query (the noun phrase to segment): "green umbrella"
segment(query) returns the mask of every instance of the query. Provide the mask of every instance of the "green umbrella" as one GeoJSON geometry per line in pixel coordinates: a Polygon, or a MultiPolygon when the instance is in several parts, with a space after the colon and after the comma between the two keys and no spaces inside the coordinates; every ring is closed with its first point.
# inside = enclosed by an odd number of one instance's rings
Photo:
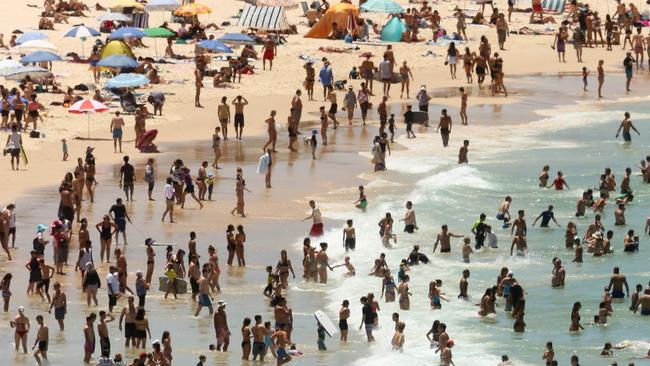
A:
{"type": "MultiPolygon", "coordinates": [[[[155,38],[166,38],[171,37],[176,35],[173,32],[166,28],[159,27],[155,27],[153,28],[145,28],[144,31],[146,37],[155,38]]],[[[155,39],[155,50],[157,56],[157,42],[155,39]]]]}
{"type": "Polygon", "coordinates": [[[165,38],[170,37],[175,35],[173,32],[166,28],[156,27],[153,28],[146,28],[145,27],[144,32],[147,37],[154,38],[165,38]]]}

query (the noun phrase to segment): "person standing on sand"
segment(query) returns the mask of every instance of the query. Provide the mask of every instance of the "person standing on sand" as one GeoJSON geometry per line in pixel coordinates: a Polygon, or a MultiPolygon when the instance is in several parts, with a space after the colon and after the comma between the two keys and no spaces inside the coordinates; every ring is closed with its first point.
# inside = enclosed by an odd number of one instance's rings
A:
{"type": "Polygon", "coordinates": [[[597,69],[598,89],[598,98],[603,98],[602,93],[601,93],[604,82],[605,75],[603,66],[604,62],[603,60],[599,60],[597,69]]]}
{"type": "Polygon", "coordinates": [[[618,138],[621,131],[622,130],[623,131],[623,135],[624,141],[628,143],[631,142],[631,138],[630,129],[634,130],[640,137],[640,133],[635,127],[630,119],[630,115],[629,112],[625,112],[624,117],[625,117],[623,121],[621,123],[618,129],[616,134],[616,138],[618,138]]]}
{"type": "Polygon", "coordinates": [[[509,31],[507,22],[503,13],[499,13],[496,23],[496,26],[498,42],[500,49],[501,50],[505,50],[504,46],[506,39],[506,37],[509,37],[509,31]]]}
{"type": "Polygon", "coordinates": [[[224,141],[228,141],[228,136],[227,138],[228,130],[228,125],[231,119],[230,107],[227,103],[227,97],[225,96],[221,98],[221,104],[219,104],[217,112],[219,121],[223,132],[224,141]]]}
{"type": "Polygon", "coordinates": [[[297,89],[292,99],[291,104],[291,112],[290,114],[292,119],[293,125],[294,130],[296,134],[300,134],[299,129],[299,125],[301,118],[303,106],[301,98],[301,89],[297,89]]]}
{"type": "Polygon", "coordinates": [[[319,80],[323,87],[323,100],[326,101],[326,98],[329,91],[333,90],[333,79],[334,79],[332,67],[330,62],[325,58],[324,64],[319,73],[319,80]]]}
{"type": "Polygon", "coordinates": [[[264,42],[263,49],[263,70],[266,70],[266,61],[269,60],[269,70],[272,70],[273,62],[274,57],[277,55],[277,48],[276,43],[273,39],[269,34],[264,42]]]}
{"type": "Polygon", "coordinates": [[[370,92],[367,87],[366,83],[362,82],[360,86],[361,87],[357,94],[357,101],[359,105],[361,112],[362,121],[364,126],[366,125],[367,113],[371,105],[369,99],[370,92]]]}
{"type": "Polygon", "coordinates": [[[305,88],[307,92],[308,98],[309,101],[313,101],[313,92],[315,80],[315,70],[313,67],[313,62],[309,61],[302,67],[305,69],[306,75],[303,85],[305,88]]]}
{"type": "Polygon", "coordinates": [[[348,92],[345,94],[344,99],[344,103],[347,114],[349,125],[352,125],[353,115],[354,117],[354,111],[356,107],[357,103],[357,99],[356,95],[353,90],[353,87],[350,85],[348,88],[348,92]]]}
{"type": "Polygon", "coordinates": [[[460,114],[461,122],[462,125],[467,125],[468,123],[467,110],[467,106],[468,94],[465,90],[464,87],[460,87],[459,89],[461,100],[460,114]]]}
{"type": "Polygon", "coordinates": [[[194,71],[195,83],[195,107],[199,108],[203,108],[203,107],[200,103],[200,99],[201,89],[203,86],[202,80],[203,78],[203,73],[201,69],[197,66],[194,71]]]}
{"type": "Polygon", "coordinates": [[[272,158],[272,149],[267,149],[264,154],[260,157],[257,169],[257,174],[265,174],[265,182],[266,188],[271,188],[271,179],[273,159],[272,158]]]}
{"type": "Polygon", "coordinates": [[[119,153],[122,153],[122,144],[123,130],[125,123],[122,117],[120,117],[120,112],[116,111],[115,116],[111,121],[110,127],[110,131],[112,134],[114,145],[114,152],[117,153],[118,142],[119,144],[119,153]]]}
{"type": "Polygon", "coordinates": [[[240,95],[238,95],[232,102],[235,108],[234,122],[234,126],[236,134],[236,138],[240,141],[242,138],[244,123],[244,107],[249,104],[245,98],[240,95]]]}
{"type": "Polygon", "coordinates": [[[44,322],[42,315],[38,315],[36,318],[37,323],[39,326],[32,350],[37,347],[39,348],[33,353],[33,355],[38,365],[41,366],[42,364],[40,356],[41,356],[43,360],[47,361],[47,355],[49,336],[49,328],[44,322]]]}
{"type": "Polygon", "coordinates": [[[309,234],[310,237],[319,237],[323,235],[324,230],[324,226],[322,220],[322,215],[320,209],[316,205],[315,200],[310,200],[309,205],[312,210],[311,215],[303,219],[302,221],[310,220],[311,219],[313,223],[312,224],[309,234]]]}
{"type": "Polygon", "coordinates": [[[623,62],[626,78],[626,91],[630,93],[630,84],[632,80],[633,76],[633,67],[635,62],[636,62],[634,58],[632,56],[631,52],[627,52],[623,62]]]}
{"type": "Polygon", "coordinates": [[[173,216],[174,207],[175,201],[175,191],[173,187],[173,179],[170,177],[168,177],[164,189],[165,202],[166,208],[163,214],[161,221],[163,222],[168,212],[170,219],[170,223],[174,223],[173,216]]]}
{"type": "Polygon", "coordinates": [[[440,131],[441,136],[443,145],[443,147],[447,147],[449,140],[449,136],[451,132],[452,125],[452,121],[451,117],[447,115],[447,110],[442,108],[442,115],[440,118],[439,124],[436,130],[436,132],[440,131]]]}
{"type": "Polygon", "coordinates": [[[277,134],[275,117],[277,112],[273,109],[270,113],[270,117],[265,120],[266,125],[267,123],[268,140],[263,147],[262,151],[267,151],[267,148],[270,144],[272,148],[271,152],[276,152],[277,134]]]}

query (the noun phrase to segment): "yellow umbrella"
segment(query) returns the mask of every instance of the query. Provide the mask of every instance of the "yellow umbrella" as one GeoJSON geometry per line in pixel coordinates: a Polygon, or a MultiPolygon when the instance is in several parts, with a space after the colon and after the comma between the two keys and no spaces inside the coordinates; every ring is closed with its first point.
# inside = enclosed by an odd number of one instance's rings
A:
{"type": "Polygon", "coordinates": [[[209,14],[213,11],[208,6],[200,4],[195,3],[192,3],[181,6],[175,10],[173,14],[177,16],[188,17],[195,16],[201,14],[209,14]]]}
{"type": "Polygon", "coordinates": [[[111,4],[110,9],[111,11],[122,12],[124,8],[134,8],[138,10],[143,11],[145,8],[145,6],[135,0],[116,0],[111,4]]]}

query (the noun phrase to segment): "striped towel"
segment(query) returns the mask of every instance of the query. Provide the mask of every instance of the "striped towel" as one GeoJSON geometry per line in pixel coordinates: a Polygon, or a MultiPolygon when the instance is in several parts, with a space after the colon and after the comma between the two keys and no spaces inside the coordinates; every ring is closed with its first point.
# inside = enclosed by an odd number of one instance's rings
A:
{"type": "Polygon", "coordinates": [[[560,14],[564,12],[566,0],[544,0],[542,3],[542,8],[547,11],[556,13],[560,13],[560,14]]]}

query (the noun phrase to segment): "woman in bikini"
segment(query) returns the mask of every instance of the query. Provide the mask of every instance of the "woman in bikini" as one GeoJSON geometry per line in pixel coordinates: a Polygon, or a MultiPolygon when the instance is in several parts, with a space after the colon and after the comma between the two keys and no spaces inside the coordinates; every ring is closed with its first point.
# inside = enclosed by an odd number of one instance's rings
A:
{"type": "Polygon", "coordinates": [[[235,236],[235,253],[238,262],[238,266],[246,266],[244,255],[244,244],[246,240],[246,235],[242,225],[237,225],[237,233],[235,236]]]}
{"type": "Polygon", "coordinates": [[[5,313],[8,312],[9,308],[10,299],[12,295],[10,288],[12,277],[12,273],[6,273],[0,282],[0,294],[3,299],[3,310],[5,313]]]}
{"type": "Polygon", "coordinates": [[[266,152],[269,145],[272,147],[272,152],[276,152],[277,134],[275,117],[277,112],[273,109],[270,113],[270,117],[265,120],[266,125],[267,123],[268,140],[263,147],[262,151],[266,152]]]}
{"type": "Polygon", "coordinates": [[[112,237],[118,229],[117,225],[110,221],[110,215],[104,215],[102,221],[96,224],[96,228],[100,235],[100,242],[101,246],[100,253],[100,261],[103,262],[104,258],[104,253],[106,253],[106,259],[107,263],[110,262],[110,249],[112,241],[112,237]]]}
{"type": "Polygon", "coordinates": [[[211,244],[208,248],[209,260],[207,264],[205,264],[209,266],[209,272],[210,274],[208,279],[211,288],[213,292],[218,293],[220,292],[220,286],[219,282],[220,270],[218,262],[218,256],[215,248],[211,244]]]}
{"type": "Polygon", "coordinates": [[[207,192],[207,187],[206,183],[207,175],[206,168],[208,167],[208,163],[207,161],[203,161],[201,166],[198,170],[197,176],[196,180],[197,186],[199,190],[198,194],[199,200],[203,201],[205,200],[205,196],[207,192]]]}
{"type": "Polygon", "coordinates": [[[243,321],[243,325],[241,329],[242,335],[242,360],[249,361],[249,356],[251,352],[251,331],[250,329],[251,319],[247,317],[243,321]]]}
{"type": "Polygon", "coordinates": [[[406,274],[403,278],[402,282],[399,286],[398,288],[399,300],[399,305],[401,310],[409,310],[410,308],[410,299],[409,297],[410,295],[408,283],[410,278],[406,274]]]}
{"type": "Polygon", "coordinates": [[[228,256],[227,263],[228,266],[232,266],[233,261],[235,256],[236,244],[235,235],[234,233],[235,229],[234,225],[230,224],[227,227],[226,233],[227,247],[228,256]]]}
{"type": "Polygon", "coordinates": [[[382,293],[381,297],[385,297],[385,302],[395,302],[395,289],[396,291],[395,281],[393,277],[390,273],[390,271],[385,271],[384,277],[382,280],[382,293]]]}
{"type": "Polygon", "coordinates": [[[288,287],[288,283],[289,271],[295,280],[295,274],[291,262],[287,257],[287,251],[282,249],[281,253],[281,257],[277,264],[275,273],[279,275],[282,288],[287,289],[288,287]]]}
{"type": "Polygon", "coordinates": [[[463,56],[463,65],[466,75],[468,85],[469,83],[470,85],[473,81],[472,73],[473,71],[473,66],[475,62],[474,57],[469,48],[470,47],[466,47],[465,49],[465,53],[463,56]]]}
{"type": "Polygon", "coordinates": [[[95,178],[96,169],[95,168],[95,163],[94,159],[87,159],[85,165],[85,170],[86,174],[85,177],[85,181],[86,187],[88,191],[90,199],[90,202],[94,202],[93,184],[96,183],[95,178]]]}

